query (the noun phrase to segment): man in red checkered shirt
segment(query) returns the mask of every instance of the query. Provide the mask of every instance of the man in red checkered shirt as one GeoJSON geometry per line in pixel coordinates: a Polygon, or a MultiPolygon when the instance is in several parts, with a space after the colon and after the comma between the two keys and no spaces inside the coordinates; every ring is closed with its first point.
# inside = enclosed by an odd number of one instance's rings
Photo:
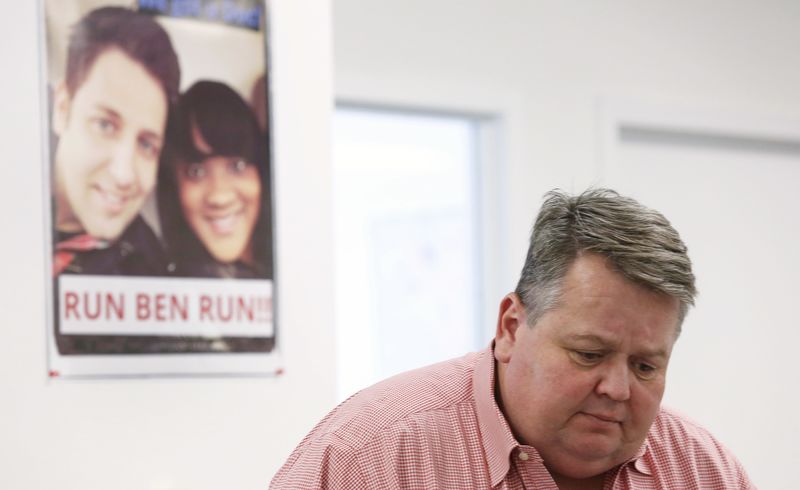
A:
{"type": "Polygon", "coordinates": [[[674,412],[660,408],[670,354],[696,290],[687,248],[664,216],[610,190],[594,189],[574,197],[558,192],[549,193],[537,218],[518,287],[501,301],[495,341],[484,351],[396,376],[357,393],[326,416],[295,450],[272,481],[272,489],[326,488],[507,489],[746,489],[754,487],[736,458],[704,429],[674,412]]]}

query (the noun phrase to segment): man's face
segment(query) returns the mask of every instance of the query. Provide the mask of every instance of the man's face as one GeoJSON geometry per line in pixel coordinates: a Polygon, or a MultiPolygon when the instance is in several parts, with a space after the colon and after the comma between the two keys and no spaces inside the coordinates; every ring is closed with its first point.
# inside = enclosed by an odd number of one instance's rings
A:
{"type": "Polygon", "coordinates": [[[60,232],[85,232],[95,237],[110,240],[116,239],[139,212],[146,198],[154,186],[167,113],[166,96],[157,80],[148,73],[143,66],[118,49],[111,48],[99,54],[84,81],[71,96],[63,84],[56,89],[53,119],[53,127],[59,139],[55,157],[56,226],[60,232]]]}
{"type": "Polygon", "coordinates": [[[515,294],[507,296],[501,305],[495,351],[498,369],[499,401],[516,437],[522,442],[535,447],[550,470],[556,474],[574,478],[585,478],[600,474],[633,457],[642,444],[659,408],[665,385],[666,370],[677,332],[679,304],[676,299],[655,293],[633,283],[608,267],[604,258],[594,254],[583,254],[574,261],[563,280],[561,298],[557,306],[543,315],[533,327],[527,326],[524,308],[515,294]]]}

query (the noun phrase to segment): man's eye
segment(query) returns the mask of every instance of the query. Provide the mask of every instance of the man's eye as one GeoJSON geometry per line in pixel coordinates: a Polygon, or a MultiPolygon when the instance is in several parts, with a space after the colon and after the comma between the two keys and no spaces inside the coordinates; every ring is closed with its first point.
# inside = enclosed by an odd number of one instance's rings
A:
{"type": "Polygon", "coordinates": [[[112,120],[102,117],[94,119],[93,124],[97,131],[104,135],[108,136],[112,135],[116,132],[117,128],[116,124],[112,120]]]}
{"type": "Polygon", "coordinates": [[[185,170],[185,175],[191,180],[199,180],[205,177],[207,173],[206,169],[204,165],[200,163],[192,163],[187,166],[185,170]]]}
{"type": "Polygon", "coordinates": [[[139,139],[139,146],[140,150],[145,157],[152,160],[157,159],[159,155],[160,151],[160,147],[151,141],[147,139],[139,139]]]}
{"type": "Polygon", "coordinates": [[[638,376],[642,379],[650,379],[654,378],[657,373],[657,368],[647,363],[638,362],[633,365],[638,376]]]}
{"type": "Polygon", "coordinates": [[[603,359],[604,354],[599,352],[583,351],[573,351],[573,356],[580,364],[587,365],[592,365],[597,363],[603,359]]]}

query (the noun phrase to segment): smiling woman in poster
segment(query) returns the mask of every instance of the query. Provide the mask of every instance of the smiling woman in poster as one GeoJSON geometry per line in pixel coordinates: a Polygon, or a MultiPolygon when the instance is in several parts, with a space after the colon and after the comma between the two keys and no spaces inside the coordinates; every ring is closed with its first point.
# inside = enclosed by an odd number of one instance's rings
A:
{"type": "Polygon", "coordinates": [[[269,222],[270,214],[266,207],[269,177],[265,136],[260,130],[254,113],[238,93],[223,83],[212,81],[198,81],[180,97],[173,128],[168,135],[167,149],[159,172],[158,205],[164,241],[174,266],[174,275],[198,277],[271,278],[269,222]]]}

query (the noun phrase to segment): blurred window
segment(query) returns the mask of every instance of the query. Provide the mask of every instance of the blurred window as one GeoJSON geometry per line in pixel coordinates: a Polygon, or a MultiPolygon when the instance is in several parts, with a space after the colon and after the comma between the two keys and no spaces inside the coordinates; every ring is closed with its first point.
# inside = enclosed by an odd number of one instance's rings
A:
{"type": "Polygon", "coordinates": [[[454,357],[482,348],[480,290],[481,276],[479,223],[478,148],[481,122],[478,118],[344,106],[335,110],[333,135],[334,191],[334,228],[336,283],[337,395],[340,400],[377,381],[397,373],[454,357]]]}

